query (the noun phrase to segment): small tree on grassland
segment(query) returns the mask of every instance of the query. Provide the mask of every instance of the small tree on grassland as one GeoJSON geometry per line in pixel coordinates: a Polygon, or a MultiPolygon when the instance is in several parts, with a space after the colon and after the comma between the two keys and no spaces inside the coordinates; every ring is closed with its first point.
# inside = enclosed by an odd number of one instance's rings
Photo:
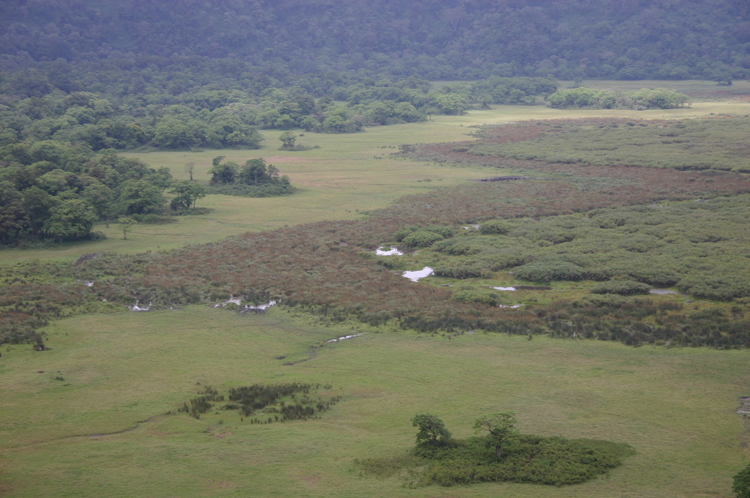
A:
{"type": "Polygon", "coordinates": [[[188,173],[190,177],[190,181],[193,181],[193,174],[195,166],[195,162],[189,162],[184,165],[184,171],[188,173]]]}
{"type": "Polygon", "coordinates": [[[451,438],[451,433],[446,429],[444,424],[440,418],[431,414],[418,414],[412,420],[412,426],[418,427],[417,440],[417,444],[425,442],[429,442],[435,445],[448,440],[451,438]]]}
{"type": "Polygon", "coordinates": [[[516,423],[515,413],[511,412],[501,412],[480,417],[474,424],[474,428],[477,433],[487,433],[486,440],[487,444],[493,446],[499,461],[502,457],[502,448],[511,439],[518,434],[514,427],[516,423]]]}
{"type": "Polygon", "coordinates": [[[129,217],[122,217],[117,220],[123,232],[123,239],[126,240],[127,233],[131,231],[133,226],[133,225],[137,224],[135,220],[129,217]]]}
{"type": "Polygon", "coordinates": [[[282,148],[289,149],[294,148],[296,140],[296,134],[291,131],[287,131],[282,133],[279,139],[282,141],[282,148]]]}

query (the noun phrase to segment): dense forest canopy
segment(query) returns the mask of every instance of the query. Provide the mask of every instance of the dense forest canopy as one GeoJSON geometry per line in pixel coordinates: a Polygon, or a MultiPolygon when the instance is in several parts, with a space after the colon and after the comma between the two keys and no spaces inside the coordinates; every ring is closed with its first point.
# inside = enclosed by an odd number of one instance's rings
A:
{"type": "Polygon", "coordinates": [[[144,69],[156,74],[177,63],[192,66],[205,64],[205,58],[222,60],[220,73],[243,79],[250,68],[263,67],[269,77],[325,73],[333,70],[366,74],[385,73],[402,78],[413,75],[429,79],[477,79],[492,76],[553,76],[560,78],[668,79],[738,77],[750,75],[750,3],[736,0],[434,0],[411,1],[269,0],[163,1],[8,0],[0,3],[0,49],[5,67],[25,67],[48,61],[58,61],[55,77],[65,81],[65,67],[70,63],[134,69],[140,78],[144,69]]]}

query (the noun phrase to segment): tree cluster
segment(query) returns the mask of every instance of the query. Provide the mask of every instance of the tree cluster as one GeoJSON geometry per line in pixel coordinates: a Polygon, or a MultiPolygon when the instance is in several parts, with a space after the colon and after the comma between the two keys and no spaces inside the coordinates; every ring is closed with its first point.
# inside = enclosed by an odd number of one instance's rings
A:
{"type": "Polygon", "coordinates": [[[529,104],[556,91],[556,82],[542,78],[493,78],[472,84],[450,85],[435,89],[426,81],[413,78],[397,81],[388,79],[356,78],[344,79],[333,75],[328,79],[303,82],[269,81],[257,88],[236,80],[220,79],[220,83],[203,82],[201,67],[167,67],[174,72],[171,78],[150,78],[152,85],[120,90],[108,83],[104,87],[96,78],[122,80],[133,77],[128,71],[111,69],[107,77],[94,73],[77,85],[86,91],[71,91],[68,85],[55,86],[49,83],[53,71],[21,70],[1,84],[4,95],[0,95],[0,145],[48,140],[80,144],[93,150],[153,147],[161,149],[220,148],[258,148],[264,139],[258,129],[297,129],[325,133],[350,133],[362,131],[363,127],[420,121],[434,114],[460,114],[472,107],[485,107],[490,104],[529,104]],[[190,83],[176,90],[170,86],[175,79],[190,78],[190,83]]]}
{"type": "Polygon", "coordinates": [[[598,91],[582,87],[573,89],[559,90],[549,96],[547,100],[550,106],[554,108],[599,108],[604,109],[625,108],[641,110],[652,109],[668,109],[689,106],[690,98],[686,95],[672,90],[658,89],[642,89],[621,93],[605,90],[598,91]]]}
{"type": "Polygon", "coordinates": [[[154,169],[139,161],[118,156],[111,150],[95,154],[85,148],[67,145],[53,141],[39,141],[30,146],[24,143],[12,144],[0,148],[0,239],[3,244],[15,243],[22,240],[39,240],[50,237],[60,241],[81,239],[89,236],[95,222],[110,220],[119,215],[142,215],[161,211],[166,201],[162,192],[172,184],[172,176],[167,168],[154,169]]]}
{"type": "MultiPolygon", "coordinates": [[[[413,451],[416,461],[408,462],[415,467],[410,473],[417,479],[416,485],[428,485],[434,483],[445,486],[483,482],[511,482],[561,485],[582,483],[621,465],[621,457],[632,455],[634,451],[629,446],[600,441],[593,443],[571,441],[557,437],[543,437],[521,434],[515,427],[517,422],[513,412],[501,412],[482,416],[474,422],[476,437],[463,440],[453,439],[440,418],[431,414],[421,414],[414,417],[411,424],[418,428],[416,446],[413,451]]],[[[366,468],[377,468],[377,458],[359,462],[366,468]]]]}
{"type": "Polygon", "coordinates": [[[207,174],[211,175],[210,190],[213,193],[251,197],[263,197],[279,195],[286,195],[294,193],[297,189],[292,186],[287,175],[279,176],[279,170],[273,164],[266,164],[264,158],[250,159],[242,166],[232,161],[224,161],[224,155],[213,158],[213,165],[207,174]]]}

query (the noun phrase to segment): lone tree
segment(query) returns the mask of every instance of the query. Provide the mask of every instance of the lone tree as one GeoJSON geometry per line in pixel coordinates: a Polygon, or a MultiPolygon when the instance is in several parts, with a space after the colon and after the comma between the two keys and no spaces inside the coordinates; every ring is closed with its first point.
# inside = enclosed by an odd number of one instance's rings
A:
{"type": "Polygon", "coordinates": [[[184,171],[188,173],[189,173],[191,183],[193,180],[193,174],[195,166],[195,162],[189,162],[184,165],[184,171]]]}
{"type": "Polygon", "coordinates": [[[169,192],[177,196],[171,201],[171,208],[175,210],[188,209],[195,206],[197,199],[202,198],[206,196],[206,190],[203,185],[186,181],[184,181],[173,186],[169,192]]]}
{"type": "Polygon", "coordinates": [[[127,217],[122,217],[117,220],[123,232],[123,239],[126,240],[127,233],[131,231],[133,226],[137,223],[133,218],[127,217]]]}
{"type": "Polygon", "coordinates": [[[485,440],[487,444],[494,447],[498,460],[502,459],[502,447],[518,433],[514,428],[517,421],[513,412],[501,412],[493,414],[486,415],[476,420],[474,428],[477,433],[488,433],[485,440]]]}
{"type": "Polygon", "coordinates": [[[735,494],[737,498],[750,498],[750,464],[747,467],[734,476],[734,482],[732,490],[735,494]]]}
{"type": "Polygon", "coordinates": [[[418,414],[412,420],[412,425],[419,428],[416,438],[418,444],[425,442],[431,442],[434,446],[451,439],[451,433],[446,429],[444,424],[440,418],[431,414],[418,414]]]}
{"type": "Polygon", "coordinates": [[[279,139],[282,141],[282,148],[287,149],[293,149],[296,141],[296,134],[290,131],[285,131],[287,132],[282,133],[279,139]]]}

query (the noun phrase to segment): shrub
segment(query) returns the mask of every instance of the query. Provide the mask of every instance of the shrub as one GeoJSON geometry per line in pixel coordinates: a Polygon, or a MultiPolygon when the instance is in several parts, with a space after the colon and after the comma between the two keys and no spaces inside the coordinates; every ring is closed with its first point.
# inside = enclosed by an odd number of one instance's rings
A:
{"type": "Polygon", "coordinates": [[[505,222],[496,220],[487,222],[481,225],[480,229],[481,233],[486,235],[495,234],[501,234],[503,235],[508,233],[511,227],[505,222]]]}
{"type": "Polygon", "coordinates": [[[671,287],[677,284],[681,280],[681,276],[670,270],[655,268],[640,268],[629,272],[631,277],[638,281],[653,285],[659,287],[671,287]]]}
{"type": "Polygon", "coordinates": [[[497,293],[478,289],[476,290],[466,290],[458,291],[453,294],[453,298],[459,301],[466,302],[471,302],[484,304],[490,306],[496,306],[501,303],[497,293]]]}
{"type": "Polygon", "coordinates": [[[588,276],[586,270],[580,266],[566,261],[558,260],[547,260],[529,263],[514,269],[515,276],[521,279],[534,282],[565,281],[577,281],[585,279],[588,276]]]}
{"type": "Polygon", "coordinates": [[[750,464],[747,467],[734,476],[734,481],[732,489],[735,494],[736,498],[750,498],[750,464]]]}
{"type": "Polygon", "coordinates": [[[485,278],[491,276],[492,270],[485,263],[475,262],[477,263],[468,262],[463,264],[459,263],[450,266],[438,267],[434,269],[434,274],[440,277],[464,279],[469,278],[485,278]]]}
{"type": "Polygon", "coordinates": [[[394,237],[396,241],[401,242],[410,235],[418,231],[435,233],[441,236],[441,239],[445,238],[445,239],[453,237],[454,233],[453,229],[451,227],[442,225],[433,225],[424,227],[417,225],[414,226],[404,227],[395,232],[394,237]]]}
{"type": "Polygon", "coordinates": [[[609,281],[600,283],[594,286],[591,290],[592,293],[597,294],[616,294],[624,296],[642,294],[648,294],[651,288],[649,285],[629,280],[611,280],[609,281]]]}
{"type": "Polygon", "coordinates": [[[165,216],[154,214],[147,214],[145,215],[134,215],[131,217],[140,223],[147,224],[155,224],[159,225],[164,224],[176,223],[178,221],[170,215],[165,216]]]}
{"type": "Polygon", "coordinates": [[[444,237],[438,233],[424,229],[422,230],[418,230],[405,237],[401,242],[408,247],[428,247],[436,242],[444,239],[444,237]]]}

